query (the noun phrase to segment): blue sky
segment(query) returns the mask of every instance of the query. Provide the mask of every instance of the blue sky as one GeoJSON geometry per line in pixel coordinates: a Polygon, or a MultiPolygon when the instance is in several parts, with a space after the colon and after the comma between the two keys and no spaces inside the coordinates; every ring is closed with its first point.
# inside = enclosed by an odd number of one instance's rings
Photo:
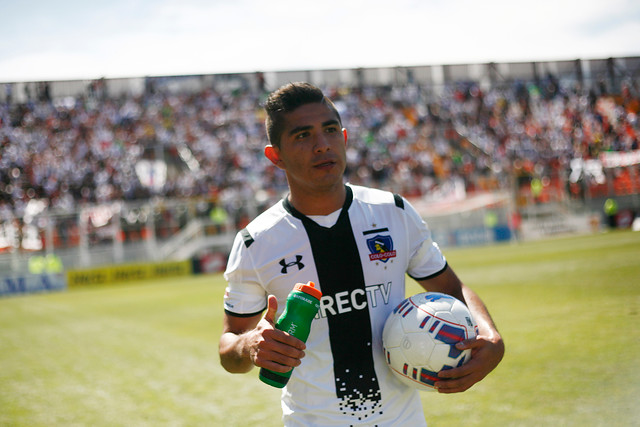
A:
{"type": "Polygon", "coordinates": [[[567,0],[483,0],[325,0],[321,1],[287,0],[181,0],[113,0],[109,2],[22,0],[0,0],[0,82],[80,79],[85,78],[268,71],[446,64],[483,62],[585,59],[640,55],[640,0],[581,1],[567,0]]]}

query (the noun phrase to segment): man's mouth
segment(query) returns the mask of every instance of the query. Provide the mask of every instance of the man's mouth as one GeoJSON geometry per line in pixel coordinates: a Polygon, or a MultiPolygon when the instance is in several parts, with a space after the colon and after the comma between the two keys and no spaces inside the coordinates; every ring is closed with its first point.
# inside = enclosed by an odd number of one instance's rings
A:
{"type": "Polygon", "coordinates": [[[319,162],[318,162],[314,164],[314,168],[320,168],[318,169],[328,168],[333,166],[337,163],[333,160],[327,160],[319,162]]]}

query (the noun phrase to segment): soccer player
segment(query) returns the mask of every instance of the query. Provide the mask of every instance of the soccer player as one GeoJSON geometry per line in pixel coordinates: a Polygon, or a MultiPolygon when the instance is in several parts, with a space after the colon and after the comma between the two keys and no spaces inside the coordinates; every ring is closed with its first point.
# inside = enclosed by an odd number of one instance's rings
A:
{"type": "Polygon", "coordinates": [[[382,348],[382,330],[387,316],[405,296],[405,273],[414,278],[425,290],[447,293],[467,303],[479,327],[479,336],[458,344],[458,349],[472,349],[472,360],[461,367],[441,372],[436,386],[440,393],[462,392],[481,380],[499,364],[505,350],[502,339],[481,299],[460,281],[431,237],[428,227],[411,205],[402,197],[388,192],[344,183],[347,135],[335,106],[318,88],[306,83],[291,83],[272,93],[266,102],[266,126],[269,142],[264,151],[270,161],[286,173],[289,195],[257,217],[236,236],[225,274],[228,284],[224,301],[225,313],[219,347],[221,362],[225,369],[234,373],[248,372],[254,365],[278,372],[294,371],[282,394],[283,421],[286,426],[371,425],[426,425],[418,392],[400,383],[385,364],[382,348]],[[323,293],[318,316],[313,320],[307,344],[273,327],[295,283],[314,281],[323,293]]]}

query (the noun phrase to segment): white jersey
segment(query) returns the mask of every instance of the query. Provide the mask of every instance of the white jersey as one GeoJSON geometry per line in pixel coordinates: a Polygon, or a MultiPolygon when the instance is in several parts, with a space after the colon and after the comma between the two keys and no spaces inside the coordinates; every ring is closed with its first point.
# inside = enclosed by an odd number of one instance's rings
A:
{"type": "Polygon", "coordinates": [[[334,224],[323,226],[296,211],[286,198],[259,216],[237,235],[225,274],[228,284],[224,300],[225,311],[232,316],[251,316],[261,313],[266,307],[267,295],[272,294],[278,298],[278,317],[283,310],[287,296],[296,283],[313,281],[323,294],[318,315],[313,321],[302,364],[295,369],[282,395],[283,419],[286,426],[405,425],[417,426],[426,425],[418,392],[404,385],[394,378],[384,359],[382,344],[382,330],[387,316],[405,297],[405,273],[418,280],[441,274],[446,267],[446,261],[425,224],[413,207],[402,198],[387,192],[348,184],[346,201],[334,224]]]}

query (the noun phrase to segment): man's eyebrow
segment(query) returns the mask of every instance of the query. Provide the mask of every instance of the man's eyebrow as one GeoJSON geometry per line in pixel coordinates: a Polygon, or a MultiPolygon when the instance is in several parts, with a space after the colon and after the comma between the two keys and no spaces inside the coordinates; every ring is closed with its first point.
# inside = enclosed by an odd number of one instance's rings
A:
{"type": "Polygon", "coordinates": [[[336,119],[332,119],[327,121],[326,121],[322,123],[322,127],[326,127],[336,125],[340,125],[339,121],[336,119]]]}
{"type": "Polygon", "coordinates": [[[293,135],[297,133],[309,130],[313,128],[313,126],[309,125],[302,125],[304,126],[299,126],[294,128],[287,134],[292,135],[293,135]]]}
{"type": "MultiPolygon", "coordinates": [[[[313,125],[303,125],[294,128],[287,134],[292,135],[313,129],[313,125]]],[[[336,119],[331,119],[326,121],[321,124],[321,127],[324,128],[329,126],[340,125],[339,121],[336,119]]]]}

